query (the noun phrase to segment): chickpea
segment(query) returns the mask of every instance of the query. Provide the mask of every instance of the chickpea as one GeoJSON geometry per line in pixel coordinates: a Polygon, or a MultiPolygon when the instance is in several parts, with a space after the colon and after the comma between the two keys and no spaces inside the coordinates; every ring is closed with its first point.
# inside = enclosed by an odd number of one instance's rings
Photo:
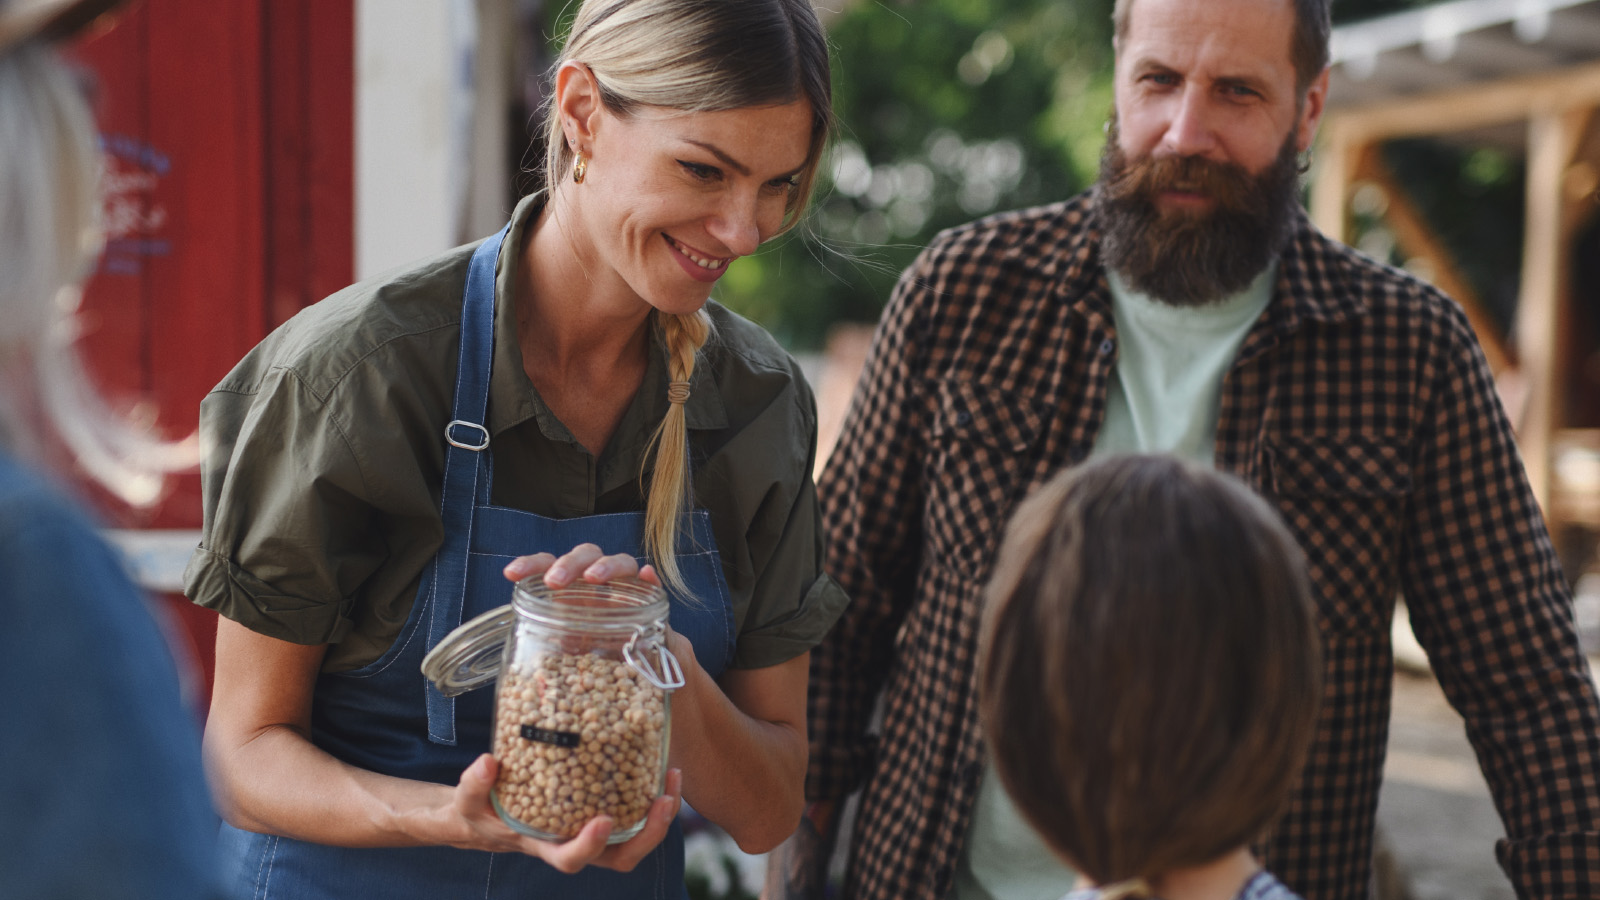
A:
{"type": "Polygon", "coordinates": [[[594,815],[610,815],[621,832],[641,822],[659,788],[665,713],[664,695],[624,662],[588,654],[549,653],[529,660],[517,660],[500,674],[492,753],[501,764],[495,792],[501,813],[538,832],[563,839],[575,835],[594,815]]]}

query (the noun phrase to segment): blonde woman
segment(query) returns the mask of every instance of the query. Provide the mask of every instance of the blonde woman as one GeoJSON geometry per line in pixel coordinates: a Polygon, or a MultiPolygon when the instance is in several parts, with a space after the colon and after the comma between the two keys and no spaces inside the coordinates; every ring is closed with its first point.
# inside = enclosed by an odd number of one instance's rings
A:
{"type": "Polygon", "coordinates": [[[205,532],[187,573],[188,596],[222,614],[207,752],[228,820],[222,844],[243,888],[266,898],[429,897],[635,897],[683,894],[681,841],[672,822],[681,797],[756,853],[778,844],[799,819],[806,751],[803,721],[808,652],[840,611],[844,598],[822,571],[812,468],[815,404],[793,361],[765,334],[707,299],[720,275],[801,216],[828,130],[830,94],[825,39],[807,0],[591,0],[580,5],[553,81],[545,190],[522,201],[502,235],[342,292],[306,310],[254,349],[203,403],[205,532]],[[671,641],[688,683],[674,695],[668,787],[636,838],[607,846],[614,823],[600,816],[560,845],[521,836],[499,822],[487,797],[497,769],[488,749],[489,692],[447,699],[424,684],[417,663],[455,624],[507,601],[511,580],[542,571],[550,582],[658,575],[672,592],[671,641]]]}
{"type": "Polygon", "coordinates": [[[115,4],[104,0],[0,0],[0,452],[0,610],[7,625],[0,633],[0,682],[8,686],[0,706],[0,894],[32,898],[94,897],[109,900],[196,900],[221,896],[212,842],[216,824],[200,764],[200,738],[192,712],[182,702],[175,663],[143,597],[87,515],[45,475],[48,461],[67,458],[113,493],[134,504],[157,498],[164,470],[193,463],[182,447],[166,447],[107,411],[87,380],[72,341],[78,282],[91,270],[99,249],[100,161],[93,118],[76,75],[57,57],[53,44],[115,4]]]}

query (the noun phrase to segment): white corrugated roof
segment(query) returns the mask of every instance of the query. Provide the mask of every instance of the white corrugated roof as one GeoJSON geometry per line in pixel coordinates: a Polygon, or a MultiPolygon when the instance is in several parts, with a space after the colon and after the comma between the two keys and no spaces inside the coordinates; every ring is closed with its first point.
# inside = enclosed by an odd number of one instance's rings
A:
{"type": "Polygon", "coordinates": [[[1330,107],[1337,108],[1489,80],[1534,75],[1600,59],[1600,0],[1452,0],[1419,9],[1340,26],[1334,30],[1331,45],[1330,107]]]}

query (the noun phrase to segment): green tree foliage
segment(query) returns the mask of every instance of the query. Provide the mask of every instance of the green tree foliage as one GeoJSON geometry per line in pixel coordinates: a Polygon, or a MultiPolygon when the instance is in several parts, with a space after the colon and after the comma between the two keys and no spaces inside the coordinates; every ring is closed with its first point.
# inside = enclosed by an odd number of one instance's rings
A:
{"type": "Polygon", "coordinates": [[[1066,198],[1092,181],[1110,103],[1110,0],[921,0],[912,4],[858,0],[827,21],[835,56],[834,85],[840,132],[826,164],[813,211],[805,226],[730,270],[718,294],[724,302],[765,325],[792,347],[815,347],[835,320],[875,320],[899,272],[938,230],[990,213],[1066,198]]]}

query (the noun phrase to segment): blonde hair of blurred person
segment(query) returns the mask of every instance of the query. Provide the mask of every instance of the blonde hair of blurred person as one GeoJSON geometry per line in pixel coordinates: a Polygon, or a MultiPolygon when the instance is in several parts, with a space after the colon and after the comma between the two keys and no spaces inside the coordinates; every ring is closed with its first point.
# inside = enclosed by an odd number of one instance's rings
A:
{"type": "MultiPolygon", "coordinates": [[[[706,44],[707,35],[746,42],[749,47],[765,46],[777,33],[762,11],[740,27],[712,27],[707,22],[714,18],[722,26],[742,13],[690,0],[639,0],[627,3],[585,2],[577,13],[555,67],[579,61],[598,83],[607,112],[627,117],[643,106],[687,112],[721,111],[780,104],[796,99],[786,58],[774,54],[765,70],[749,71],[740,79],[727,78],[724,49],[706,44]]],[[[679,516],[690,495],[684,404],[673,403],[655,436],[654,475],[647,498],[646,545],[664,583],[681,587],[675,556],[679,516]]],[[[806,162],[789,194],[781,234],[794,226],[805,212],[832,123],[826,45],[796,40],[791,46],[800,59],[801,97],[811,105],[813,126],[806,162]]],[[[671,382],[689,382],[699,350],[714,336],[711,318],[703,307],[694,314],[652,313],[666,348],[671,382]]],[[[552,96],[546,119],[544,181],[558,225],[561,205],[556,199],[570,182],[576,155],[552,96]]]]}
{"type": "Polygon", "coordinates": [[[0,882],[7,897],[115,897],[119,900],[215,900],[223,895],[213,846],[218,822],[205,784],[195,712],[183,701],[177,666],[165,637],[116,553],[82,509],[40,479],[29,462],[49,461],[65,445],[88,472],[125,500],[148,503],[158,496],[161,472],[185,457],[106,412],[73,348],[76,285],[96,257],[99,165],[92,116],[75,76],[50,47],[114,3],[0,0],[0,380],[0,578],[6,630],[0,644],[0,681],[12,686],[1,706],[6,722],[0,740],[0,882]]]}
{"type": "Polygon", "coordinates": [[[33,463],[47,460],[48,441],[36,433],[42,422],[63,442],[81,468],[120,499],[132,505],[147,505],[159,498],[164,473],[193,465],[197,458],[196,442],[163,443],[138,424],[112,412],[95,388],[76,348],[80,284],[91,272],[102,245],[100,218],[102,162],[94,122],[79,79],[43,39],[32,39],[7,49],[0,39],[0,120],[8,124],[0,130],[0,374],[0,441],[13,453],[33,463]]]}

